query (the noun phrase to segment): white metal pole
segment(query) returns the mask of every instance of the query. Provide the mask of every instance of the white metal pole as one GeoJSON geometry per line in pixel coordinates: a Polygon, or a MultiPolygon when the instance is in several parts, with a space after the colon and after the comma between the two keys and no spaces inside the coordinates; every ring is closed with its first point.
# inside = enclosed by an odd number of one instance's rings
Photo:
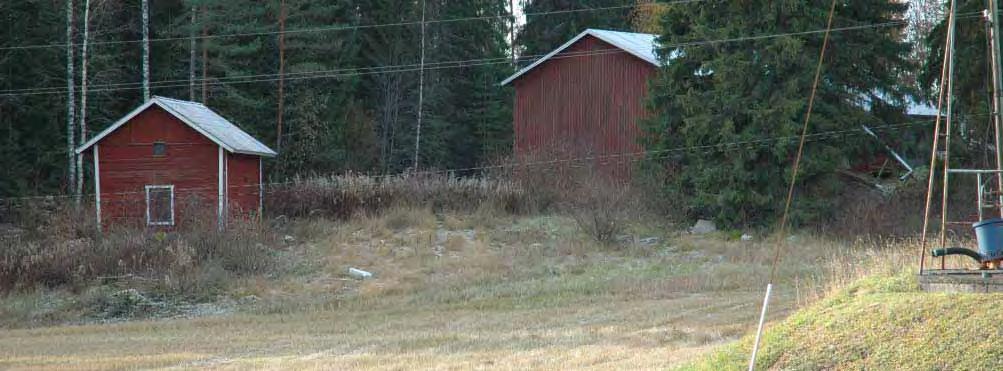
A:
{"type": "Polygon", "coordinates": [[[769,283],[767,286],[760,317],[758,324],[757,331],[753,346],[752,352],[750,358],[748,370],[751,371],[755,370],[756,358],[761,340],[764,325],[768,307],[769,300],[771,295],[773,284],[769,283]]]}

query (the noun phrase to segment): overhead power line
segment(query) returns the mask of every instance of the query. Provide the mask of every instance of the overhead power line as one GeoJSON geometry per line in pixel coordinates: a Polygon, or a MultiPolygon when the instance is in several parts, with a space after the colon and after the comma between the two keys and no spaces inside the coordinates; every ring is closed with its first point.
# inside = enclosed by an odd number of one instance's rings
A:
{"type": "MultiPolygon", "coordinates": [[[[296,80],[320,78],[334,78],[389,73],[415,72],[420,70],[418,63],[313,71],[285,73],[285,80],[296,80]]],[[[696,46],[759,40],[772,38],[796,36],[824,33],[825,29],[747,36],[707,40],[699,40],[665,45],[661,45],[658,49],[665,50],[696,46]]],[[[425,63],[425,69],[446,69],[510,63],[509,57],[501,57],[436,62],[425,63]]],[[[213,86],[231,84],[240,84],[278,81],[277,74],[257,74],[206,79],[196,79],[213,86]]],[[[0,90],[0,96],[53,94],[62,94],[66,92],[67,86],[53,86],[49,87],[0,90]]],[[[611,48],[576,52],[567,52],[551,58],[553,59],[583,57],[626,52],[621,49],[611,48]]],[[[832,28],[831,32],[843,32],[904,25],[907,21],[892,21],[888,22],[832,28]]],[[[141,88],[137,82],[92,85],[90,91],[95,92],[134,90],[141,88]]],[[[153,81],[152,88],[166,88],[188,86],[189,80],[184,79],[153,81]]],[[[547,54],[539,54],[519,57],[525,60],[542,57],[547,54]]]]}
{"type": "MultiPolygon", "coordinates": [[[[238,37],[277,35],[281,33],[286,34],[341,31],[388,27],[416,26],[421,24],[421,20],[399,22],[320,27],[293,29],[282,31],[267,31],[194,36],[195,39],[210,39],[238,37]]],[[[659,6],[702,2],[711,0],[677,0],[664,3],[651,3],[563,10],[528,13],[524,13],[526,17],[587,12],[606,11],[649,6],[659,6]]],[[[448,23],[496,19],[508,22],[510,16],[498,15],[463,17],[425,21],[426,24],[448,23]]],[[[81,43],[54,43],[50,44],[40,44],[0,47],[0,50],[17,50],[55,48],[83,45],[81,43]]],[[[94,42],[87,43],[91,45],[111,45],[137,43],[144,42],[140,40],[125,40],[94,42]]],[[[148,42],[191,41],[191,36],[152,38],[148,42]]]]}
{"type": "MultiPolygon", "coordinates": [[[[517,162],[471,167],[421,171],[408,173],[412,175],[431,175],[469,172],[524,167],[534,167],[590,161],[602,161],[614,159],[625,159],[632,162],[648,159],[664,159],[689,154],[703,154],[720,153],[761,148],[784,142],[793,142],[799,140],[800,135],[765,137],[738,141],[698,145],[682,146],[658,150],[650,150],[608,154],[525,162],[517,162]]],[[[841,139],[849,136],[866,135],[864,131],[858,128],[813,133],[805,135],[805,142],[820,142],[832,139],[841,139]]],[[[875,132],[898,130],[924,124],[932,124],[933,120],[916,120],[909,122],[870,127],[875,132]]],[[[9,202],[24,200],[57,199],[73,197],[73,195],[44,195],[40,196],[0,197],[0,201],[9,202]]],[[[288,181],[246,185],[237,187],[255,187],[263,186],[272,187],[293,184],[299,181],[288,181]]],[[[104,191],[101,195],[118,195],[141,194],[145,191],[127,191],[110,193],[104,191]]],[[[197,187],[184,189],[185,192],[194,192],[204,190],[216,190],[216,187],[197,187]]],[[[385,178],[403,175],[402,174],[367,175],[373,178],[385,178]]]]}

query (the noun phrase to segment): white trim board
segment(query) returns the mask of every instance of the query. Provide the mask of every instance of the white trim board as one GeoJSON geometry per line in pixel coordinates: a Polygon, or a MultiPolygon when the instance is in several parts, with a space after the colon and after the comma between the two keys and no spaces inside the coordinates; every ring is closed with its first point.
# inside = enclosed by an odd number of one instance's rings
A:
{"type": "Polygon", "coordinates": [[[96,226],[99,233],[102,229],[101,208],[101,195],[100,174],[99,145],[95,145],[92,147],[93,155],[94,185],[95,201],[96,226]]]}
{"type": "Polygon", "coordinates": [[[175,225],[175,192],[174,185],[146,185],[145,188],[146,210],[146,220],[148,226],[171,226],[175,225]],[[151,189],[168,189],[170,192],[170,220],[165,222],[161,221],[155,222],[151,220],[150,209],[150,193],[151,189]]]}
{"type": "MultiPolygon", "coordinates": [[[[631,34],[627,32],[608,31],[593,29],[587,29],[576,36],[556,49],[545,55],[526,67],[520,70],[503,81],[499,85],[503,86],[508,84],[543,63],[560,53],[586,36],[591,36],[610,44],[640,59],[657,67],[661,65],[657,59],[652,59],[651,55],[643,55],[632,48],[625,45],[619,40],[614,39],[610,37],[609,33],[631,34]]],[[[649,36],[655,37],[654,34],[649,36]]]]}

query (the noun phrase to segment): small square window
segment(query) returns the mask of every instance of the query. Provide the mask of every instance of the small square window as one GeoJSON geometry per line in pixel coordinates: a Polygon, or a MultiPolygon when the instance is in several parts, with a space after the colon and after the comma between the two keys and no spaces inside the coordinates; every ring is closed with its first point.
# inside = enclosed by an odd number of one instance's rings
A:
{"type": "Polygon", "coordinates": [[[146,213],[148,225],[174,225],[174,189],[173,185],[148,185],[146,188],[146,204],[147,208],[146,213]]]}
{"type": "Polygon", "coordinates": [[[157,142],[153,143],[153,156],[166,156],[166,143],[162,142],[157,142]]]}

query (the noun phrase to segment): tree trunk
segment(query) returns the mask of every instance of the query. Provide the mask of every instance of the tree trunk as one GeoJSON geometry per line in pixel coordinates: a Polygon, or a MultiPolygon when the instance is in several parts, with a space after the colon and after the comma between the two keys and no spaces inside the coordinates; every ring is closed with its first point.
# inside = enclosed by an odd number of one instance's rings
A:
{"type": "MultiPolygon", "coordinates": [[[[80,143],[86,143],[87,139],[87,126],[86,122],[87,104],[87,85],[88,81],[87,70],[87,58],[89,38],[89,26],[90,0],[85,0],[85,4],[83,24],[83,37],[81,57],[81,91],[79,121],[80,139],[80,143]]],[[[79,207],[81,199],[83,191],[83,153],[77,156],[76,198],[76,202],[79,207]]]]}
{"type": "Polygon", "coordinates": [[[68,169],[67,190],[72,189],[75,185],[77,174],[75,162],[75,99],[74,52],[73,38],[74,28],[73,17],[74,19],[73,0],[66,0],[66,42],[67,46],[66,53],[67,108],[67,119],[66,123],[67,141],[67,153],[68,169]]]}
{"type": "Polygon", "coordinates": [[[202,103],[207,104],[207,63],[208,59],[207,44],[207,32],[208,32],[206,24],[206,8],[204,4],[201,9],[202,21],[202,41],[201,39],[202,52],[202,103]]]}
{"type": "Polygon", "coordinates": [[[278,43],[279,53],[279,64],[278,68],[279,72],[278,81],[277,123],[276,140],[276,150],[281,150],[282,145],[284,104],[284,72],[285,50],[284,35],[285,27],[286,9],[285,0],[280,0],[279,25],[278,43]]]}
{"type": "Polygon", "coordinates": [[[415,172],[419,167],[420,141],[422,125],[423,109],[424,73],[425,47],[425,0],[422,0],[421,5],[421,31],[419,74],[418,99],[417,116],[415,140],[415,147],[413,165],[415,172]]]}
{"type": "Polygon", "coordinates": [[[149,33],[149,0],[142,0],[142,35],[143,39],[142,52],[143,96],[144,103],[150,99],[150,56],[149,33]]]}
{"type": "Polygon", "coordinates": [[[196,8],[193,4],[190,9],[191,15],[190,45],[189,62],[189,99],[193,102],[195,99],[195,81],[196,59],[196,39],[195,35],[196,19],[196,8]]]}

